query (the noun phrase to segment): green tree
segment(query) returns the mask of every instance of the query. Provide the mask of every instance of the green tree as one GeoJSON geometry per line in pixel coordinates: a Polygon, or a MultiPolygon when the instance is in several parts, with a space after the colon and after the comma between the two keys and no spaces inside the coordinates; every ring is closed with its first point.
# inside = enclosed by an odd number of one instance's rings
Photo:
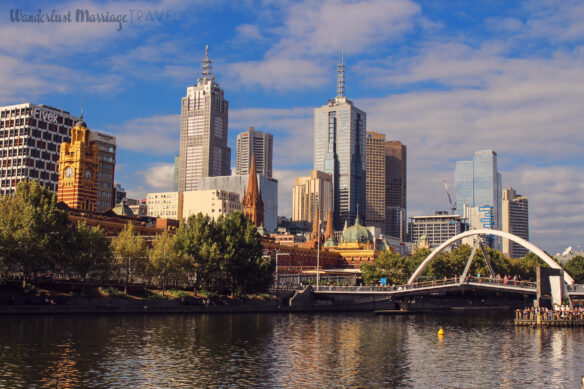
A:
{"type": "Polygon", "coordinates": [[[119,267],[124,269],[126,284],[133,282],[134,276],[144,276],[146,272],[146,267],[148,262],[147,257],[147,247],[145,242],[142,237],[138,236],[132,223],[128,223],[123,229],[118,236],[113,239],[111,243],[111,247],[116,263],[119,267]]]}
{"type": "Polygon", "coordinates": [[[584,256],[577,255],[568,261],[564,267],[564,269],[575,279],[575,283],[582,284],[584,283],[584,256]]]}
{"type": "MultiPolygon", "coordinates": [[[[433,252],[427,248],[423,248],[418,250],[410,256],[405,258],[408,279],[412,275],[425,259],[429,255],[433,252]]],[[[427,268],[421,275],[427,277],[429,272],[427,268]]]]}
{"type": "Polygon", "coordinates": [[[81,278],[84,283],[90,276],[95,279],[106,279],[112,266],[112,253],[110,248],[110,244],[103,230],[98,226],[90,227],[84,222],[80,222],[77,227],[71,233],[70,248],[69,252],[71,253],[65,270],[81,278]]]}
{"type": "Polygon", "coordinates": [[[175,236],[171,235],[165,230],[162,234],[156,236],[152,243],[152,247],[148,253],[149,260],[148,273],[158,278],[164,294],[168,279],[177,279],[181,273],[182,261],[181,262],[182,257],[177,250],[176,245],[176,240],[175,236]]]}
{"type": "Polygon", "coordinates": [[[50,270],[64,261],[64,245],[67,240],[68,228],[68,220],[67,213],[57,207],[56,196],[46,188],[35,181],[22,181],[17,186],[15,194],[0,198],[0,256],[3,260],[4,265],[11,270],[22,272],[24,285],[31,278],[34,273],[50,270]]]}
{"type": "Polygon", "coordinates": [[[226,292],[235,293],[254,293],[267,291],[273,280],[274,265],[271,260],[263,258],[263,252],[256,226],[239,211],[225,217],[219,217],[216,224],[218,232],[221,254],[221,260],[229,283],[226,292]]]}
{"type": "Polygon", "coordinates": [[[371,264],[363,264],[360,269],[365,283],[378,283],[381,278],[386,278],[389,284],[402,284],[407,281],[408,271],[406,261],[397,253],[383,252],[377,256],[371,264]]]}

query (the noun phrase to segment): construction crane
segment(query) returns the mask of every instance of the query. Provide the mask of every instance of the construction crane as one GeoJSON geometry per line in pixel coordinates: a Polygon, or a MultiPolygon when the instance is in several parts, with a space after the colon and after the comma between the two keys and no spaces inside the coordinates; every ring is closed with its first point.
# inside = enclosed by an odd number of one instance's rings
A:
{"type": "Polygon", "coordinates": [[[452,199],[451,194],[450,196],[448,185],[446,180],[444,179],[443,181],[445,189],[451,209],[451,214],[454,215],[456,210],[456,201],[453,202],[452,199]]]}

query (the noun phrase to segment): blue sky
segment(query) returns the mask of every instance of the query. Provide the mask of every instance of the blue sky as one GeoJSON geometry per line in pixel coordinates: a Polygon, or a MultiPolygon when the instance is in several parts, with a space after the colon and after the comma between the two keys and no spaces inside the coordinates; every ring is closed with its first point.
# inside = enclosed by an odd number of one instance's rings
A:
{"type": "Polygon", "coordinates": [[[568,246],[584,245],[584,160],[582,156],[584,112],[584,3],[577,1],[490,1],[486,2],[385,0],[337,1],[141,1],[3,2],[0,20],[0,105],[27,102],[52,105],[78,114],[82,97],[85,102],[85,118],[90,128],[115,134],[118,139],[117,179],[134,197],[141,198],[148,192],[170,190],[172,157],[178,152],[180,100],[200,72],[200,61],[208,44],[216,76],[230,104],[229,131],[232,148],[236,134],[249,126],[275,134],[274,174],[279,180],[279,214],[290,215],[293,179],[308,172],[312,165],[313,109],[335,96],[336,68],[339,47],[343,47],[347,72],[346,95],[367,112],[368,129],[381,132],[408,145],[408,215],[415,216],[449,208],[441,180],[447,179],[452,187],[455,161],[471,159],[477,149],[496,149],[504,184],[529,197],[531,241],[554,254],[568,246]],[[21,9],[24,14],[72,12],[73,23],[15,23],[10,20],[10,9],[21,9]],[[74,23],[76,9],[133,17],[119,27],[117,23],[74,23]],[[136,20],[138,13],[153,15],[149,20],[136,20]]]}

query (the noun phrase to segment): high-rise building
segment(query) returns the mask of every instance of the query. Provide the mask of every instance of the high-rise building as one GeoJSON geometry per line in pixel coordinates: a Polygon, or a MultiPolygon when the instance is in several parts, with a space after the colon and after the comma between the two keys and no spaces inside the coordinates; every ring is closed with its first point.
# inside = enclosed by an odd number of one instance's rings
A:
{"type": "Polygon", "coordinates": [[[386,160],[385,151],[386,135],[375,132],[367,132],[366,151],[366,218],[368,227],[377,227],[384,235],[386,232],[386,217],[385,213],[386,205],[386,160]]]}
{"type": "Polygon", "coordinates": [[[333,217],[335,230],[341,230],[345,222],[352,224],[358,213],[361,220],[366,220],[366,113],[353,105],[352,101],[347,98],[344,93],[344,66],[342,60],[337,67],[337,96],[329,101],[327,105],[315,109],[314,118],[314,169],[322,171],[331,175],[333,186],[333,217]]]}
{"type": "Polygon", "coordinates": [[[114,205],[116,205],[120,203],[126,198],[127,194],[126,190],[124,189],[120,183],[115,183],[114,188],[114,205]]]}
{"type": "Polygon", "coordinates": [[[236,175],[243,175],[249,174],[252,153],[255,157],[256,167],[256,173],[268,177],[272,177],[273,135],[265,132],[255,131],[254,127],[249,127],[247,131],[238,134],[236,142],[236,175]]]}
{"type": "MultiPolygon", "coordinates": [[[[501,175],[497,169],[497,155],[495,151],[491,150],[476,151],[473,161],[460,161],[456,163],[455,178],[457,203],[456,204],[458,213],[462,216],[468,219],[471,226],[480,223],[482,228],[501,229],[501,188],[501,175]],[[473,220],[473,217],[483,219],[489,218],[490,222],[488,224],[473,220]],[[472,209],[478,210],[478,212],[471,212],[472,209]]],[[[493,248],[500,249],[500,239],[492,236],[489,243],[493,248]]]]}
{"type": "Polygon", "coordinates": [[[26,103],[15,105],[0,107],[0,196],[13,193],[18,182],[28,179],[35,180],[52,191],[57,193],[59,148],[61,143],[71,141],[71,129],[79,119],[68,112],[49,106],[26,103]]]}
{"type": "Polygon", "coordinates": [[[447,240],[459,234],[464,231],[464,226],[463,219],[458,215],[450,215],[445,211],[438,211],[433,215],[411,217],[410,232],[412,243],[417,244],[422,239],[426,240],[431,248],[436,247],[443,243],[447,240]]]}
{"type": "Polygon", "coordinates": [[[90,132],[82,117],[71,131],[71,143],[65,142],[61,144],[60,150],[58,171],[59,175],[57,198],[58,202],[63,202],[72,208],[87,211],[97,211],[98,185],[98,178],[100,151],[97,143],[90,144],[90,132]]]}
{"type": "Polygon", "coordinates": [[[367,225],[371,227],[377,227],[384,235],[405,241],[407,232],[406,197],[406,146],[398,141],[386,141],[386,135],[375,132],[367,132],[367,168],[366,172],[367,182],[367,225]]]}
{"type": "Polygon", "coordinates": [[[317,170],[311,170],[310,175],[305,177],[300,177],[296,178],[292,198],[292,221],[305,221],[310,222],[314,220],[316,209],[320,209],[322,215],[327,215],[332,208],[332,200],[333,196],[331,175],[317,170]]]}
{"type": "Polygon", "coordinates": [[[230,175],[231,149],[227,147],[228,135],[228,101],[224,99],[224,92],[220,87],[211,71],[212,67],[209,58],[207,45],[205,58],[202,62],[202,74],[197,80],[197,85],[188,87],[186,95],[182,100],[181,111],[180,155],[179,168],[179,191],[189,191],[198,189],[200,179],[204,177],[230,175]]]}
{"type": "Polygon", "coordinates": [[[111,135],[96,131],[89,131],[89,141],[90,145],[94,144],[98,146],[99,152],[99,165],[97,173],[97,211],[102,212],[112,208],[115,206],[114,180],[116,160],[116,137],[111,135]]]}
{"type": "MultiPolygon", "coordinates": [[[[529,226],[528,203],[528,198],[525,196],[518,195],[512,186],[502,191],[502,231],[510,233],[529,241],[529,226]]],[[[502,239],[502,252],[512,258],[519,258],[524,256],[529,252],[526,248],[518,244],[507,239],[502,239]]]]}
{"type": "Polygon", "coordinates": [[[179,184],[180,161],[180,156],[176,155],[174,159],[173,176],[173,191],[178,192],[179,184]]]}

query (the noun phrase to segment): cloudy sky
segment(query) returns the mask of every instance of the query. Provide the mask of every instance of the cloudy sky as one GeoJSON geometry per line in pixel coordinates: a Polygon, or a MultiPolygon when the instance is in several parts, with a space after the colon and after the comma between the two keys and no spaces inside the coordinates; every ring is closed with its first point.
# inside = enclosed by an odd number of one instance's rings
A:
{"type": "Polygon", "coordinates": [[[147,192],[171,190],[173,156],[178,153],[180,100],[199,75],[205,45],[209,45],[214,72],[230,104],[229,120],[230,144],[233,148],[236,134],[249,126],[274,134],[274,174],[279,180],[279,214],[291,215],[291,193],[294,177],[307,173],[312,164],[313,110],[335,95],[337,52],[342,46],[347,72],[345,94],[367,113],[368,129],[384,133],[408,146],[408,215],[415,216],[449,208],[442,182],[446,178],[452,188],[455,161],[471,159],[477,149],[495,149],[504,183],[530,198],[530,241],[554,253],[568,246],[584,245],[584,157],[584,4],[580,1],[521,1],[495,0],[480,2],[423,0],[299,1],[116,1],[28,2],[8,0],[0,8],[0,105],[30,102],[55,106],[79,114],[81,98],[85,101],[84,115],[90,128],[116,134],[118,141],[117,179],[133,197],[142,198],[147,192]],[[29,15],[66,15],[71,12],[71,22],[22,23],[11,19],[11,11],[29,15]],[[76,23],[77,9],[122,18],[120,23],[76,23]]]}

